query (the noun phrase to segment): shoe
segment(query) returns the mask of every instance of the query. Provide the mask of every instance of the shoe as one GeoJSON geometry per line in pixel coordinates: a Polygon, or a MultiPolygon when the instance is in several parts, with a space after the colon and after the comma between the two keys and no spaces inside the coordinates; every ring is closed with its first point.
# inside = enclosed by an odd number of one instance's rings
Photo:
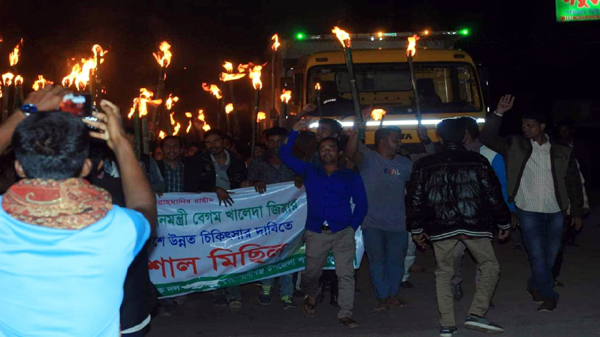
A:
{"type": "Polygon", "coordinates": [[[407,307],[411,306],[411,304],[399,298],[395,295],[396,296],[391,296],[388,300],[388,304],[391,306],[399,307],[404,308],[402,307],[407,307]]]}
{"type": "Polygon", "coordinates": [[[282,298],[282,309],[286,310],[287,309],[297,308],[296,307],[292,301],[292,296],[285,296],[283,297],[282,298]]]}
{"type": "Polygon", "coordinates": [[[557,301],[553,300],[544,300],[539,306],[537,310],[539,312],[551,312],[555,310],[557,306],[557,301]]]}
{"type": "Polygon", "coordinates": [[[351,329],[359,327],[359,326],[358,322],[354,321],[352,318],[348,317],[342,317],[344,318],[340,318],[339,321],[340,324],[345,326],[351,328],[351,329]]]}
{"type": "Polygon", "coordinates": [[[271,292],[271,286],[267,286],[263,285],[262,288],[261,294],[259,296],[259,304],[264,305],[270,305],[272,301],[271,292]]]}
{"type": "Polygon", "coordinates": [[[543,299],[542,299],[540,294],[539,291],[530,289],[526,289],[527,292],[531,297],[534,303],[540,304],[543,303],[543,299]]]}
{"type": "Polygon", "coordinates": [[[406,290],[415,288],[415,286],[411,283],[407,281],[405,281],[401,283],[401,288],[406,290]]]}
{"type": "Polygon", "coordinates": [[[458,284],[451,284],[453,297],[455,301],[459,301],[464,297],[464,293],[462,287],[462,283],[458,283],[458,284]]]}
{"type": "Polygon", "coordinates": [[[224,296],[218,296],[213,302],[214,305],[222,307],[228,306],[228,302],[224,296]]]}
{"type": "Polygon", "coordinates": [[[441,327],[440,332],[440,337],[451,337],[455,334],[457,333],[457,327],[441,327]]]}
{"type": "Polygon", "coordinates": [[[467,318],[464,324],[464,328],[475,330],[489,334],[499,334],[504,332],[504,329],[498,325],[488,321],[485,317],[481,317],[474,315],[470,314],[467,318]]]}
{"type": "Polygon", "coordinates": [[[243,307],[243,305],[241,301],[237,299],[232,299],[229,303],[229,307],[230,311],[235,312],[240,311],[243,307]]]}
{"type": "Polygon", "coordinates": [[[373,312],[379,312],[386,311],[390,309],[388,302],[388,298],[381,298],[383,299],[378,299],[378,303],[374,309],[373,308],[373,312]]]}

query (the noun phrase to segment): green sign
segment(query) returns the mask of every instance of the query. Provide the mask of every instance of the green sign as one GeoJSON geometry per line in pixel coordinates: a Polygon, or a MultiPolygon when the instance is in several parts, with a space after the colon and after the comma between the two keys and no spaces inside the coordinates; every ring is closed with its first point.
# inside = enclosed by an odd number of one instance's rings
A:
{"type": "Polygon", "coordinates": [[[565,22],[588,21],[600,20],[600,0],[556,0],[556,14],[557,22],[565,22]]]}

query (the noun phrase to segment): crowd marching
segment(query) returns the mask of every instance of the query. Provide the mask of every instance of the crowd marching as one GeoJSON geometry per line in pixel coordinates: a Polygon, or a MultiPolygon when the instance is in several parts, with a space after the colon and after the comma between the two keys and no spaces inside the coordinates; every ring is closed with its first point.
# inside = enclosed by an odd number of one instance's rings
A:
{"type": "MultiPolygon", "coordinates": [[[[467,249],[477,262],[476,291],[463,327],[491,334],[502,333],[504,329],[486,318],[500,275],[500,267],[492,243],[495,238],[527,249],[532,275],[524,288],[541,311],[555,311],[560,298],[555,289],[562,259],[565,227],[570,241],[581,228],[588,207],[584,184],[590,184],[587,168],[575,159],[582,148],[573,141],[571,124],[563,123],[557,138],[550,138],[543,114],[528,114],[522,117],[522,135],[503,137],[498,134],[504,116],[513,106],[515,97],[502,96],[495,111],[488,116],[482,131],[473,117],[443,119],[435,128],[440,143],[433,143],[422,125],[418,130],[423,153],[404,153],[400,128],[379,127],[373,148],[362,143],[359,134],[371,111],[365,108],[363,122],[357,119],[349,131],[334,119],[321,119],[315,133],[309,131],[311,104],[293,118],[292,128],[276,127],[265,130],[253,158],[242,158],[231,135],[215,129],[206,132],[202,143],[188,144],[176,135],[164,138],[151,155],[135,156],[132,133],[124,129],[119,108],[104,99],[92,120],[59,111],[66,88],[49,86],[25,98],[27,108],[17,109],[0,128],[1,177],[0,242],[0,282],[9,290],[0,297],[0,336],[143,336],[148,330],[155,307],[161,315],[172,315],[173,308],[186,300],[186,296],[160,300],[148,273],[148,239],[157,224],[156,197],[170,192],[215,193],[222,208],[233,205],[232,189],[253,186],[257,193],[266,193],[271,184],[289,182],[305,189],[308,207],[303,239],[306,245],[306,268],[300,275],[291,274],[260,281],[259,304],[270,305],[275,284],[279,284],[282,309],[295,309],[294,299],[301,291],[303,314],[314,317],[326,291],[330,294],[332,304],[339,306],[338,323],[353,329],[360,325],[353,317],[356,277],[354,267],[356,229],[362,228],[371,281],[377,301],[375,313],[407,304],[399,289],[412,287],[407,278],[414,261],[416,246],[434,246],[437,305],[440,316],[440,336],[452,336],[457,330],[453,303],[463,297],[461,264],[467,249]],[[335,260],[335,272],[322,270],[331,251],[335,260]]],[[[239,285],[213,291],[215,304],[237,311],[244,307],[239,285]]]]}

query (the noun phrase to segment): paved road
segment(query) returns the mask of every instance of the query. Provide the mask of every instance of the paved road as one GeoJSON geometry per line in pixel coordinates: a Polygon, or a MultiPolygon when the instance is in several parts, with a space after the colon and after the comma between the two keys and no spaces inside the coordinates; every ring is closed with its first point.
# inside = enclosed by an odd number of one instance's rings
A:
{"type": "MultiPolygon", "coordinates": [[[[435,297],[433,253],[429,250],[418,254],[417,263],[428,268],[425,272],[411,275],[411,280],[417,288],[401,292],[406,300],[413,304],[410,308],[398,308],[380,313],[371,312],[376,303],[369,279],[367,260],[359,271],[360,292],[356,296],[354,317],[362,326],[353,330],[338,325],[335,309],[325,302],[317,308],[317,316],[313,318],[304,318],[300,305],[295,309],[283,311],[277,299],[268,307],[257,304],[259,288],[253,284],[242,286],[244,309],[237,313],[230,313],[228,309],[212,307],[212,296],[206,293],[192,294],[186,303],[178,307],[174,315],[170,317],[155,317],[149,337],[168,336],[377,336],[403,336],[407,337],[438,336],[438,316],[435,297]]],[[[496,246],[502,274],[494,300],[496,307],[488,312],[487,317],[505,328],[504,336],[552,336],[587,337],[600,336],[600,292],[598,288],[600,277],[600,208],[597,208],[587,222],[585,230],[578,240],[580,247],[568,247],[560,280],[565,284],[565,288],[559,288],[561,299],[557,311],[550,313],[536,313],[537,306],[525,292],[526,281],[530,275],[526,252],[511,249],[510,244],[496,246]]],[[[474,276],[474,264],[470,258],[466,258],[464,287],[466,295],[456,306],[457,323],[464,320],[474,292],[474,276]]],[[[459,328],[458,336],[484,336],[480,333],[459,328]]]]}

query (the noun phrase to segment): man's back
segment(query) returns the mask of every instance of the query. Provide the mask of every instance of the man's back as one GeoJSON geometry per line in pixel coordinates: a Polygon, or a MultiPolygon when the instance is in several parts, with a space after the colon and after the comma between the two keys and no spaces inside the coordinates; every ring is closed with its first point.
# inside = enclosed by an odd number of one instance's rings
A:
{"type": "Polygon", "coordinates": [[[89,226],[78,230],[57,229],[30,224],[15,219],[4,210],[0,209],[0,280],[7,290],[0,298],[0,336],[119,336],[119,309],[123,296],[123,284],[128,266],[147,240],[150,230],[148,223],[141,214],[114,205],[104,218],[89,226]]]}

